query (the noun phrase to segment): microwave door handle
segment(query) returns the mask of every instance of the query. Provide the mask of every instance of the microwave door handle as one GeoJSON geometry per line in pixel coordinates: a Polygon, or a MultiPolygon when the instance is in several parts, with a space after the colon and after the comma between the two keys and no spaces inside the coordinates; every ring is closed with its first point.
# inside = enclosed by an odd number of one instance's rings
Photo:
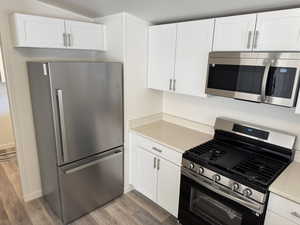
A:
{"type": "Polygon", "coordinates": [[[261,89],[261,102],[265,102],[266,98],[266,90],[268,78],[269,71],[271,66],[271,63],[268,63],[265,67],[264,73],[263,76],[262,84],[261,89]]]}
{"type": "Polygon", "coordinates": [[[272,85],[272,97],[275,93],[276,85],[276,77],[274,77],[272,85]]]}

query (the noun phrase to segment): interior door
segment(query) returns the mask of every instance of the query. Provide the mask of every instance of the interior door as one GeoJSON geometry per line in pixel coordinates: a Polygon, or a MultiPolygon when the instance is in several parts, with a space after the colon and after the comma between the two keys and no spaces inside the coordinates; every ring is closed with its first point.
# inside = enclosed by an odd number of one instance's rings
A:
{"type": "Polygon", "coordinates": [[[104,29],[103,25],[99,24],[82,22],[76,21],[70,21],[66,20],[66,30],[69,35],[69,47],[67,48],[77,49],[98,50],[104,50],[105,46],[103,45],[105,44],[104,37],[104,29]]]}
{"type": "Polygon", "coordinates": [[[256,14],[249,14],[247,15],[243,15],[226,17],[216,18],[215,25],[215,29],[213,49],[215,51],[252,51],[252,46],[256,21],[256,14]]]}
{"type": "Polygon", "coordinates": [[[149,28],[149,46],[148,69],[148,88],[150,88],[167,91],[172,89],[171,81],[174,77],[175,56],[176,48],[176,24],[169,24],[165,25],[153,26],[149,28]]]}
{"type": "Polygon", "coordinates": [[[180,179],[180,167],[162,158],[159,159],[158,167],[157,190],[157,203],[176,217],[178,216],[179,199],[180,179]]]}
{"type": "Polygon", "coordinates": [[[71,162],[104,151],[123,145],[123,87],[122,64],[118,63],[103,63],[63,62],[50,63],[49,70],[50,68],[51,85],[56,128],[56,137],[59,144],[58,149],[63,150],[58,153],[60,164],[71,162]]]}
{"type": "Polygon", "coordinates": [[[176,51],[175,74],[175,91],[178,93],[204,97],[205,95],[205,89],[207,73],[207,65],[209,52],[212,50],[212,46],[214,25],[214,19],[207,19],[209,20],[204,20],[180,23],[178,24],[177,31],[177,46],[176,51]]]}
{"type": "Polygon", "coordinates": [[[259,13],[257,19],[257,23],[256,30],[257,34],[255,39],[254,50],[257,51],[300,51],[300,34],[299,36],[300,28],[300,9],[291,9],[289,10],[275,11],[271,12],[259,13]]]}
{"type": "Polygon", "coordinates": [[[140,147],[139,146],[136,150],[137,154],[137,187],[136,185],[137,190],[147,197],[153,201],[156,201],[156,196],[157,172],[156,168],[157,164],[157,157],[149,152],[145,150],[140,147]]]}

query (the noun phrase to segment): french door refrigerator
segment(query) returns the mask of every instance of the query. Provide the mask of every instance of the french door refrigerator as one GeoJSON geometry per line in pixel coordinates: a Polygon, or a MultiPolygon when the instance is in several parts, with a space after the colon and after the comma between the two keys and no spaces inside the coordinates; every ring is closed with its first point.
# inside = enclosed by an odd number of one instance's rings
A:
{"type": "Polygon", "coordinates": [[[95,62],[28,62],[28,68],[31,96],[41,175],[43,195],[51,208],[65,225],[85,214],[117,197],[123,193],[123,114],[123,76],[121,63],[95,62]]]}

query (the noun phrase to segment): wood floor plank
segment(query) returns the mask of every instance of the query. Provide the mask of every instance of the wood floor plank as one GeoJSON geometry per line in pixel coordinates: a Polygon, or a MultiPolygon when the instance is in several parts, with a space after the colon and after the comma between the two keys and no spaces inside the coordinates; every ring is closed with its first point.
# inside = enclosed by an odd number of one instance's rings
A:
{"type": "Polygon", "coordinates": [[[153,216],[148,212],[146,210],[142,210],[142,209],[140,210],[133,215],[133,217],[143,225],[161,225],[160,221],[159,221],[153,216]]]}
{"type": "Polygon", "coordinates": [[[162,224],[163,225],[178,225],[178,221],[175,217],[171,216],[167,218],[162,224]]]}
{"type": "Polygon", "coordinates": [[[4,169],[6,174],[10,181],[10,182],[13,186],[16,193],[21,201],[23,201],[23,197],[21,185],[19,171],[19,169],[17,165],[17,158],[10,160],[6,162],[1,162],[1,164],[3,168],[4,169]]]}
{"type": "Polygon", "coordinates": [[[0,225],[12,225],[9,221],[8,215],[7,214],[5,210],[4,211],[4,206],[0,198],[0,225]]]}
{"type": "Polygon", "coordinates": [[[87,215],[83,217],[70,224],[71,225],[99,225],[95,219],[90,215],[87,215]]]}
{"type": "Polygon", "coordinates": [[[16,225],[32,225],[31,221],[24,207],[23,202],[19,199],[17,194],[14,189],[13,185],[10,182],[1,164],[0,169],[0,197],[2,201],[4,209],[6,212],[11,223],[11,224],[16,225]]]}
{"type": "Polygon", "coordinates": [[[36,199],[25,204],[25,208],[33,224],[34,225],[42,225],[40,224],[47,225],[56,225],[52,222],[54,221],[49,217],[47,212],[41,204],[39,200],[37,199],[36,199]]]}
{"type": "Polygon", "coordinates": [[[115,218],[115,219],[119,225],[144,225],[142,224],[137,222],[128,214],[116,203],[117,204],[113,204],[105,208],[105,210],[109,213],[111,217],[115,218]]]}
{"type": "Polygon", "coordinates": [[[136,191],[132,191],[127,194],[127,195],[132,199],[139,205],[147,211],[160,222],[162,222],[166,220],[170,215],[169,213],[164,210],[163,210],[154,203],[136,191]]]}
{"type": "Polygon", "coordinates": [[[95,219],[98,225],[119,225],[119,224],[116,219],[109,214],[105,208],[101,208],[91,212],[91,214],[90,215],[95,219]]]}
{"type": "Polygon", "coordinates": [[[43,198],[40,198],[38,199],[40,203],[43,207],[46,212],[46,213],[49,217],[54,225],[63,225],[59,218],[56,216],[50,208],[48,204],[43,198]]]}
{"type": "Polygon", "coordinates": [[[143,211],[143,208],[139,205],[127,195],[125,194],[120,198],[119,197],[118,202],[121,208],[125,210],[125,211],[131,215],[133,215],[137,212],[142,209],[143,211]]]}

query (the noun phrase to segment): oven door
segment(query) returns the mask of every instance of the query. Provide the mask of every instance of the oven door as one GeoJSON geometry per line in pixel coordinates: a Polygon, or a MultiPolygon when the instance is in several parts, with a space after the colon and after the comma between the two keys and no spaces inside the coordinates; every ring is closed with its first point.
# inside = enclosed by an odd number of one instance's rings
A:
{"type": "Polygon", "coordinates": [[[267,67],[264,59],[234,58],[212,58],[209,60],[208,77],[206,88],[206,93],[208,94],[238,99],[257,102],[261,102],[261,97],[264,85],[266,75],[269,68],[267,67]]]}
{"type": "Polygon", "coordinates": [[[204,187],[193,180],[183,175],[182,174],[181,181],[180,199],[179,214],[179,220],[182,225],[251,225],[263,225],[264,219],[264,213],[260,215],[245,207],[204,187]]]}

